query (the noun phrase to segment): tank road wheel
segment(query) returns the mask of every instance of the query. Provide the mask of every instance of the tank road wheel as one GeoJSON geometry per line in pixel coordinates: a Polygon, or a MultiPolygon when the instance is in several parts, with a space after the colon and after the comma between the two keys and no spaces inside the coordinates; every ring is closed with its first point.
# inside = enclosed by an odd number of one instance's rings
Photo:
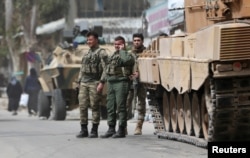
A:
{"type": "Polygon", "coordinates": [[[208,141],[208,131],[209,125],[208,127],[208,122],[209,116],[208,118],[208,113],[206,105],[205,97],[203,94],[201,102],[201,113],[202,127],[203,135],[206,141],[207,139],[208,141]]]}
{"type": "Polygon", "coordinates": [[[177,118],[178,126],[180,133],[183,133],[184,131],[185,126],[184,121],[184,117],[183,104],[183,100],[182,95],[178,94],[177,95],[177,101],[176,99],[177,107],[177,118]]]}
{"type": "Polygon", "coordinates": [[[176,103],[175,96],[174,92],[171,92],[170,95],[170,116],[172,128],[175,133],[178,129],[177,128],[177,112],[176,103]]]}
{"type": "Polygon", "coordinates": [[[166,91],[164,91],[163,96],[163,101],[162,106],[163,104],[163,109],[164,123],[166,131],[169,131],[167,132],[171,131],[170,124],[170,120],[171,122],[170,118],[169,99],[169,93],[166,91]]]}
{"type": "Polygon", "coordinates": [[[48,97],[49,96],[46,96],[44,92],[42,91],[44,90],[40,90],[38,96],[38,116],[40,117],[44,117],[49,118],[51,109],[50,105],[50,101],[48,97]]]}
{"type": "Polygon", "coordinates": [[[199,98],[198,99],[197,93],[193,93],[192,102],[192,113],[193,127],[195,136],[199,138],[201,137],[201,129],[202,131],[201,124],[201,114],[199,98]]]}
{"type": "Polygon", "coordinates": [[[191,103],[190,101],[189,94],[185,93],[184,96],[184,114],[185,126],[187,135],[191,135],[192,123],[191,107],[191,103]]]}
{"type": "Polygon", "coordinates": [[[56,89],[53,91],[52,98],[52,107],[53,119],[56,120],[65,120],[66,116],[66,104],[64,98],[63,100],[62,91],[60,89],[56,89]]]}

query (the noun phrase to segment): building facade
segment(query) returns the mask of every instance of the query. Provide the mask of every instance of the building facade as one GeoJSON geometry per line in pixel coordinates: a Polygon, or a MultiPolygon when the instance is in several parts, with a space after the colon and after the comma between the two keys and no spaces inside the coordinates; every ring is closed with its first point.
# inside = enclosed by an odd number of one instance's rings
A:
{"type": "Polygon", "coordinates": [[[78,11],[77,16],[83,18],[95,18],[106,17],[104,18],[111,17],[140,17],[143,10],[147,9],[150,5],[150,3],[146,0],[78,0],[77,3],[78,11]]]}

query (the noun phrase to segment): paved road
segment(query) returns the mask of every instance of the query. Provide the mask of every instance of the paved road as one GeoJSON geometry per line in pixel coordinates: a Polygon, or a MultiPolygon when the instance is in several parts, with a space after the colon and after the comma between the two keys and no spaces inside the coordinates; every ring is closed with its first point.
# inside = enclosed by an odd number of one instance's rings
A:
{"type": "MultiPolygon", "coordinates": [[[[88,138],[82,139],[78,139],[74,136],[79,132],[79,122],[77,113],[73,111],[68,113],[67,120],[63,121],[41,120],[37,117],[33,116],[29,117],[26,110],[20,111],[17,116],[13,116],[5,110],[5,107],[1,106],[0,111],[0,158],[80,158],[143,158],[168,158],[207,158],[207,149],[200,148],[184,143],[177,142],[169,140],[159,139],[152,133],[154,132],[152,123],[146,122],[143,128],[143,136],[134,136],[133,131],[135,127],[134,121],[128,121],[128,135],[126,138],[118,139],[108,138],[110,139],[100,139],[102,138],[92,139],[88,138]]],[[[100,122],[99,135],[104,133],[107,129],[106,121],[104,120],[100,122]]],[[[0,105],[4,103],[0,101],[0,105]]]]}

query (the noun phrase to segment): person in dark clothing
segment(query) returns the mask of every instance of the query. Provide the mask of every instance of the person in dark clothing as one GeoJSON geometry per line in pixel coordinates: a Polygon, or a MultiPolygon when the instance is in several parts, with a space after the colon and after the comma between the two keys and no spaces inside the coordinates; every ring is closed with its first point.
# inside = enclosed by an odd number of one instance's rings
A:
{"type": "Polygon", "coordinates": [[[28,94],[29,95],[28,108],[28,112],[31,117],[32,113],[34,115],[36,115],[38,106],[37,103],[38,105],[38,94],[41,88],[41,86],[38,80],[38,78],[36,70],[33,68],[31,68],[30,71],[30,75],[28,76],[27,77],[25,81],[24,88],[24,92],[28,94]]]}
{"type": "Polygon", "coordinates": [[[7,86],[7,90],[8,102],[9,100],[8,105],[8,111],[13,111],[13,115],[17,115],[17,111],[19,106],[19,103],[21,96],[23,90],[21,85],[19,81],[17,80],[15,76],[13,76],[10,81],[7,86]]]}

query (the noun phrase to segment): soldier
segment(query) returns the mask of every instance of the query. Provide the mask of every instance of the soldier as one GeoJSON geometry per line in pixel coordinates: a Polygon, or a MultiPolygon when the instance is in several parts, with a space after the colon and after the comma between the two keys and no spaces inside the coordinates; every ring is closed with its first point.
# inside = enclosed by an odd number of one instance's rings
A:
{"type": "Polygon", "coordinates": [[[78,95],[80,111],[80,119],[81,129],[80,133],[75,137],[79,138],[88,137],[88,127],[87,129],[88,121],[88,107],[90,106],[92,110],[92,121],[93,125],[89,137],[92,138],[98,138],[98,127],[100,120],[100,106],[102,90],[104,86],[105,80],[105,72],[108,56],[105,50],[99,47],[98,40],[98,34],[95,32],[87,32],[87,43],[90,48],[87,54],[84,55],[82,59],[82,65],[80,71],[78,80],[79,84],[79,95],[78,95]]]}
{"type": "Polygon", "coordinates": [[[114,44],[116,51],[109,57],[108,64],[106,70],[106,75],[108,91],[107,92],[107,105],[108,117],[107,121],[109,128],[107,132],[103,135],[100,137],[105,138],[111,137],[115,138],[124,138],[125,136],[125,129],[127,125],[127,121],[126,100],[127,96],[130,85],[130,81],[129,77],[132,73],[132,69],[134,64],[135,59],[134,58],[131,54],[125,51],[125,40],[123,37],[119,36],[115,38],[115,40],[114,44]],[[117,132],[117,134],[115,130],[117,114],[119,118],[119,128],[117,132]],[[116,110],[118,111],[116,115],[116,110]]]}
{"type": "MultiPolygon", "coordinates": [[[[142,133],[142,127],[144,120],[146,109],[146,90],[143,85],[138,82],[139,80],[139,76],[138,61],[136,61],[133,70],[133,87],[130,89],[129,94],[127,100],[127,107],[128,113],[131,113],[132,106],[132,102],[134,99],[134,107],[138,96],[138,104],[136,107],[138,108],[136,108],[138,112],[138,119],[134,135],[141,135],[142,133]]],[[[143,52],[146,49],[143,44],[144,38],[142,34],[138,33],[134,34],[133,35],[133,46],[131,51],[133,51],[130,53],[134,54],[136,59],[138,58],[139,54],[143,52]]]]}

